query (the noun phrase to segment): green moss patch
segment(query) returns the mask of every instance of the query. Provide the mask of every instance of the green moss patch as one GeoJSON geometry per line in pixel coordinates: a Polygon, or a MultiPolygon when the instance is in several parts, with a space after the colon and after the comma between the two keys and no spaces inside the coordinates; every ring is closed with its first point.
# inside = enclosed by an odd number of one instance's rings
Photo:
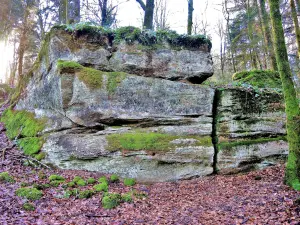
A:
{"type": "Polygon", "coordinates": [[[92,190],[83,190],[85,191],[80,191],[78,197],[79,199],[90,198],[94,195],[95,192],[92,190]]]}
{"type": "Polygon", "coordinates": [[[99,192],[104,191],[102,192],[107,192],[108,190],[108,183],[104,182],[99,184],[98,184],[92,187],[96,190],[95,191],[99,192]]]}
{"type": "Polygon", "coordinates": [[[33,113],[22,110],[23,111],[15,111],[8,109],[3,114],[1,118],[1,122],[5,124],[7,136],[12,140],[19,135],[19,136],[24,137],[33,137],[37,136],[39,132],[40,132],[44,129],[45,125],[45,120],[40,119],[36,119],[34,114],[33,113]]]}
{"type": "Polygon", "coordinates": [[[263,143],[274,141],[279,141],[281,140],[286,141],[286,137],[284,136],[279,136],[281,137],[271,138],[266,138],[248,139],[244,139],[236,141],[230,142],[220,142],[218,145],[219,149],[222,150],[230,149],[237,146],[248,145],[258,144],[263,143]]]}
{"type": "Polygon", "coordinates": [[[90,177],[90,178],[87,179],[87,183],[89,184],[93,184],[97,182],[96,181],[95,179],[90,177]]]}
{"type": "Polygon", "coordinates": [[[113,182],[118,182],[119,180],[119,179],[118,175],[114,174],[113,173],[110,177],[110,181],[113,182]]]}
{"type": "Polygon", "coordinates": [[[4,172],[0,173],[0,183],[2,182],[13,183],[15,182],[14,178],[11,176],[10,176],[8,172],[4,172]]]}
{"type": "Polygon", "coordinates": [[[236,73],[233,75],[232,79],[237,82],[249,84],[249,85],[261,88],[281,88],[282,86],[279,74],[277,71],[265,70],[254,70],[250,71],[244,71],[236,73]]]}
{"type": "Polygon", "coordinates": [[[57,180],[61,181],[65,181],[65,178],[59,175],[54,174],[49,176],[49,181],[56,181],[57,180]]]}
{"type": "Polygon", "coordinates": [[[30,203],[24,203],[22,207],[24,210],[29,211],[34,211],[35,209],[34,205],[33,205],[30,203]]]}
{"type": "Polygon", "coordinates": [[[43,192],[35,188],[31,188],[25,187],[24,188],[20,188],[16,190],[16,195],[20,197],[25,198],[29,200],[36,200],[40,199],[43,195],[43,192]]]}
{"type": "MultiPolygon", "coordinates": [[[[29,155],[30,156],[35,154],[39,152],[42,147],[44,143],[44,139],[41,137],[26,137],[28,138],[23,138],[18,140],[17,142],[19,147],[21,147],[25,155],[29,155]]],[[[43,158],[44,154],[37,156],[37,158],[38,160],[42,158],[43,158]]]]}
{"type": "Polygon", "coordinates": [[[78,176],[76,176],[73,180],[74,183],[79,186],[85,186],[87,184],[85,180],[82,178],[78,176]]]}
{"type": "Polygon", "coordinates": [[[120,72],[110,72],[109,74],[108,72],[108,77],[107,90],[109,94],[114,94],[116,89],[126,77],[126,73],[120,72]]]}
{"type": "Polygon", "coordinates": [[[167,151],[175,147],[182,147],[187,145],[183,143],[174,143],[173,141],[177,139],[179,140],[184,138],[195,139],[195,142],[191,144],[191,143],[187,144],[190,146],[211,146],[212,144],[211,137],[207,136],[206,137],[192,136],[179,136],[171,135],[160,133],[155,133],[138,132],[134,133],[112,134],[107,136],[108,144],[108,149],[112,151],[125,150],[132,150],[136,151],[140,150],[159,151],[167,151]]]}
{"type": "Polygon", "coordinates": [[[136,180],[133,178],[125,178],[123,182],[125,186],[134,186],[136,184],[136,180]]]}
{"type": "Polygon", "coordinates": [[[121,203],[122,199],[120,194],[116,193],[107,193],[107,195],[106,193],[102,199],[102,204],[103,208],[107,209],[111,209],[116,207],[121,203]]]}

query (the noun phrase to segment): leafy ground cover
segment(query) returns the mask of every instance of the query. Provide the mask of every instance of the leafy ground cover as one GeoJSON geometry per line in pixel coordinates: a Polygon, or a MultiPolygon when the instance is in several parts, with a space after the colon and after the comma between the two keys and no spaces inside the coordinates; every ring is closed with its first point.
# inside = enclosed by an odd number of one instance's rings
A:
{"type": "Polygon", "coordinates": [[[300,193],[292,190],[283,184],[284,165],[279,164],[260,171],[251,172],[246,174],[225,176],[220,175],[177,182],[159,183],[148,185],[138,183],[133,186],[127,186],[120,180],[113,176],[92,172],[68,170],[57,170],[39,169],[23,165],[22,158],[17,156],[22,153],[16,148],[6,149],[3,160],[2,150],[13,145],[5,134],[3,124],[0,124],[0,173],[6,172],[0,182],[0,224],[300,224],[300,193]],[[108,184],[108,192],[96,191],[94,187],[100,184],[108,184]],[[32,200],[24,198],[27,192],[28,187],[30,192],[34,192],[36,197],[32,200]],[[79,179],[85,180],[85,185],[77,185],[79,179]],[[55,185],[50,184],[55,181],[55,185]],[[120,203],[117,207],[113,207],[120,203]]]}

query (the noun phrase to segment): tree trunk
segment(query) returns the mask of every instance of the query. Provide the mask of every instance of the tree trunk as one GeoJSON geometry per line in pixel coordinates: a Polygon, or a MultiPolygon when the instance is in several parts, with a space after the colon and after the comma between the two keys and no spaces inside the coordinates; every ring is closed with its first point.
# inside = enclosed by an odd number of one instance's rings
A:
{"type": "Polygon", "coordinates": [[[145,12],[144,19],[144,23],[143,25],[145,29],[151,29],[152,31],[153,27],[153,23],[154,9],[154,0],[148,0],[146,1],[145,12]]]}
{"type": "Polygon", "coordinates": [[[300,58],[300,32],[299,23],[298,21],[296,8],[294,0],[290,0],[290,2],[291,12],[294,24],[295,30],[296,38],[298,49],[298,58],[300,58]]]}
{"type": "Polygon", "coordinates": [[[102,18],[101,22],[101,26],[103,27],[106,27],[108,25],[107,22],[107,0],[103,0],[102,2],[101,13],[101,20],[102,18]]]}
{"type": "Polygon", "coordinates": [[[72,16],[70,16],[70,22],[73,23],[79,23],[80,21],[80,0],[73,0],[72,16]]]}
{"type": "Polygon", "coordinates": [[[258,69],[257,60],[257,53],[255,49],[254,50],[253,35],[253,24],[254,20],[251,18],[250,11],[251,7],[250,6],[250,0],[248,0],[247,3],[247,15],[248,25],[247,23],[248,31],[248,35],[250,43],[250,52],[251,64],[252,70],[253,68],[258,69]]]}
{"type": "Polygon", "coordinates": [[[59,23],[62,24],[67,24],[68,22],[68,0],[60,0],[59,9],[59,23]]]}
{"type": "Polygon", "coordinates": [[[286,129],[287,127],[287,138],[289,146],[289,151],[288,160],[285,173],[285,183],[295,189],[300,190],[299,174],[300,172],[300,129],[299,125],[300,119],[300,112],[297,98],[296,93],[292,79],[292,74],[290,66],[288,60],[287,49],[285,43],[284,32],[282,24],[282,20],[280,10],[280,5],[279,0],[269,0],[270,8],[271,22],[272,22],[276,60],[277,60],[278,69],[281,78],[285,102],[285,109],[287,120],[286,129]]]}
{"type": "Polygon", "coordinates": [[[265,0],[259,0],[260,2],[260,7],[262,15],[263,23],[263,30],[265,41],[267,45],[266,47],[267,47],[269,54],[269,60],[271,68],[271,69],[276,71],[278,70],[277,65],[276,59],[274,51],[273,43],[272,39],[271,34],[269,23],[269,17],[266,11],[265,0]]]}
{"type": "Polygon", "coordinates": [[[191,35],[192,31],[193,19],[193,9],[194,11],[193,4],[193,0],[188,0],[188,18],[187,33],[189,35],[191,35]]]}

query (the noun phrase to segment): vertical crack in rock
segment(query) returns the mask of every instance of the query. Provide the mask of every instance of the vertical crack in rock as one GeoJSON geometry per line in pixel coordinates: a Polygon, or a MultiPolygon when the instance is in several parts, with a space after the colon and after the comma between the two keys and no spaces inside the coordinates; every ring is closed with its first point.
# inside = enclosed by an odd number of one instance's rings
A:
{"type": "Polygon", "coordinates": [[[219,118],[218,111],[218,107],[221,99],[222,93],[222,91],[217,89],[215,89],[215,92],[213,102],[212,117],[213,115],[212,128],[212,141],[214,149],[213,168],[213,172],[215,175],[218,171],[217,165],[218,145],[218,138],[217,129],[219,118]]]}

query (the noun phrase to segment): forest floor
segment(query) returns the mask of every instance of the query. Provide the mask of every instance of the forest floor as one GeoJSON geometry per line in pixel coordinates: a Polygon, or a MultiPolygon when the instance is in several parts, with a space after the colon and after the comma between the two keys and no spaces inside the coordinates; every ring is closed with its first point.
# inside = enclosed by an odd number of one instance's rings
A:
{"type": "MultiPolygon", "coordinates": [[[[98,193],[87,199],[79,199],[75,197],[65,198],[61,196],[64,191],[63,186],[46,188],[43,192],[43,198],[30,202],[37,208],[33,211],[25,211],[22,206],[26,200],[16,196],[15,191],[20,187],[22,183],[37,184],[47,183],[50,174],[60,174],[69,182],[76,176],[80,176],[86,179],[91,176],[96,179],[104,174],[83,171],[59,170],[51,170],[31,167],[23,165],[20,151],[16,148],[6,149],[5,154],[0,151],[0,173],[6,171],[15,179],[15,183],[0,183],[0,224],[112,224],[200,224],[300,224],[300,199],[300,193],[293,190],[283,184],[284,165],[280,164],[260,171],[256,171],[245,174],[225,176],[218,175],[177,182],[158,183],[150,185],[137,184],[133,187],[127,187],[121,183],[113,183],[109,185],[109,192],[125,193],[133,189],[142,194],[135,197],[133,203],[124,203],[113,209],[103,209],[101,202],[102,193],[98,193]],[[41,171],[46,175],[43,179],[40,175],[41,171]]],[[[5,134],[3,124],[0,124],[0,150],[12,145],[5,134]]],[[[87,185],[79,189],[92,189],[92,185],[87,185]]]]}

